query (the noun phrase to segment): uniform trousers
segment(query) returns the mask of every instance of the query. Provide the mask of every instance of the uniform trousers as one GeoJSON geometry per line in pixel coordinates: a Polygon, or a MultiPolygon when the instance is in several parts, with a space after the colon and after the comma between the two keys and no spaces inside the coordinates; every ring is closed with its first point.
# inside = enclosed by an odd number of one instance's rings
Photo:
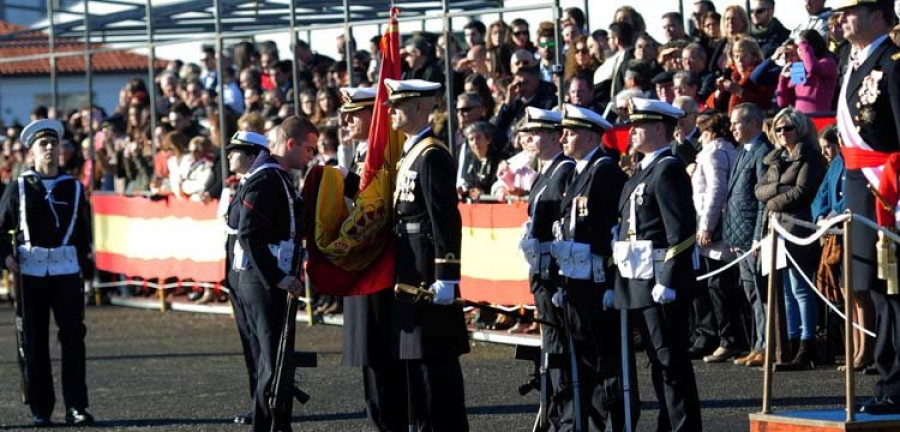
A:
{"type": "MultiPolygon", "coordinates": [[[[259,347],[258,356],[255,360],[257,378],[255,385],[253,412],[253,431],[264,432],[270,431],[274,422],[277,431],[290,431],[291,412],[286,412],[278,418],[274,418],[268,404],[268,399],[272,390],[279,342],[284,325],[284,318],[287,306],[287,293],[279,289],[270,292],[257,278],[248,271],[242,271],[240,275],[240,284],[238,294],[246,319],[251,347],[254,343],[259,347]]],[[[290,337],[290,348],[293,348],[293,337],[290,337]]]]}
{"type": "Polygon", "coordinates": [[[404,392],[403,402],[412,402],[413,417],[416,423],[416,429],[420,432],[465,432],[469,430],[465,402],[463,377],[458,357],[422,360],[404,360],[407,376],[407,387],[404,392]]]}
{"type": "Polygon", "coordinates": [[[406,402],[406,374],[405,365],[401,362],[394,361],[381,364],[362,367],[367,416],[380,432],[385,432],[406,430],[408,425],[408,406],[406,402]]]}
{"type": "MultiPolygon", "coordinates": [[[[598,284],[591,281],[568,279],[565,283],[565,306],[562,311],[574,348],[578,371],[582,427],[589,431],[624,430],[624,402],[620,390],[620,319],[618,311],[612,309],[603,311],[602,299],[606,284],[598,284]]],[[[575,411],[571,370],[566,370],[562,379],[565,389],[559,396],[561,400],[561,422],[552,430],[561,431],[573,431],[575,424],[575,411]]],[[[571,359],[566,342],[567,360],[571,359]]]]}
{"type": "Polygon", "coordinates": [[[691,305],[685,298],[666,305],[655,305],[637,310],[632,314],[638,321],[647,354],[650,360],[652,381],[657,398],[660,402],[660,412],[657,423],[657,431],[685,431],[698,432],[702,431],[699,397],[693,369],[687,351],[689,344],[688,314],[691,305]]]}
{"type": "Polygon", "coordinates": [[[240,288],[239,285],[239,277],[240,273],[238,271],[228,270],[228,279],[230,290],[229,298],[231,302],[241,345],[246,368],[248,373],[250,403],[250,412],[252,412],[253,404],[257,381],[256,366],[256,362],[259,357],[259,345],[255,339],[251,337],[246,310],[242,303],[241,297],[238,292],[240,288]]]}
{"type": "Polygon", "coordinates": [[[877,290],[869,290],[875,308],[876,316],[877,337],[875,342],[874,351],[875,364],[879,372],[880,377],[876,384],[875,397],[891,397],[896,403],[900,398],[900,295],[887,295],[877,290]]]}
{"type": "Polygon", "coordinates": [[[33,414],[48,417],[52,414],[55,401],[49,346],[49,322],[51,310],[58,329],[58,338],[61,349],[61,370],[63,399],[67,409],[85,409],[89,405],[86,382],[85,338],[83,282],[79,274],[71,275],[36,277],[21,275],[23,296],[24,326],[25,331],[26,373],[31,410],[33,414]]]}

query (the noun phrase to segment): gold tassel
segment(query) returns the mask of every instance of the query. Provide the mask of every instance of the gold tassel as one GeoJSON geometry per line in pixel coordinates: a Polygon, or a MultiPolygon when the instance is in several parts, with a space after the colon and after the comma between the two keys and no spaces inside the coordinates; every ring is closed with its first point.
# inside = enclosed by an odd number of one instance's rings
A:
{"type": "Polygon", "coordinates": [[[887,295],[894,295],[900,294],[900,281],[898,278],[897,247],[895,243],[885,236],[883,232],[879,232],[876,246],[878,267],[877,278],[887,281],[887,295]]]}

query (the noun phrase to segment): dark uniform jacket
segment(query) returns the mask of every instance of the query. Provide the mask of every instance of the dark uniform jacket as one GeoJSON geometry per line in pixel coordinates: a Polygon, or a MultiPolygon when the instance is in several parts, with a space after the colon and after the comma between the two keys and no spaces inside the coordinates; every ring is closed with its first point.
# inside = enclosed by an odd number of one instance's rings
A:
{"type": "MultiPolygon", "coordinates": [[[[566,188],[573,174],[575,165],[574,161],[560,152],[553,160],[544,172],[540,173],[532,186],[529,196],[529,211],[532,237],[542,243],[549,242],[554,239],[552,227],[555,221],[559,220],[561,203],[564,198],[566,188]]],[[[547,280],[555,280],[558,273],[555,263],[552,259],[547,271],[540,274],[540,279],[547,280]]],[[[533,279],[539,275],[532,275],[533,279]]],[[[534,291],[535,285],[531,285],[534,291]]]]}
{"type": "MultiPolygon", "coordinates": [[[[395,200],[396,267],[396,278],[399,283],[429,287],[435,280],[460,281],[461,220],[455,186],[455,163],[442,142],[437,144],[420,153],[405,171],[398,172],[395,200]]],[[[468,335],[461,306],[451,306],[397,302],[394,309],[393,332],[400,359],[426,359],[453,357],[469,352],[468,335]]],[[[437,141],[430,130],[417,138],[417,142],[404,152],[401,164],[418,146],[437,141]]]]}
{"type": "Polygon", "coordinates": [[[571,179],[561,203],[561,217],[564,239],[591,245],[591,254],[609,258],[612,254],[611,244],[612,238],[612,228],[617,224],[618,212],[616,197],[620,194],[627,178],[618,165],[618,157],[609,154],[600,146],[589,158],[582,172],[578,173],[573,170],[571,179]],[[576,207],[574,213],[575,221],[573,234],[571,219],[574,205],[576,207]]]}
{"type": "MultiPolygon", "coordinates": [[[[667,249],[680,244],[696,233],[696,212],[693,204],[691,184],[684,164],[667,149],[625,183],[619,203],[620,222],[617,235],[620,240],[628,240],[630,201],[632,193],[641,184],[646,184],[640,202],[636,204],[636,240],[651,240],[655,249],[667,249]]],[[[691,287],[695,284],[691,248],[679,254],[664,263],[658,279],[638,280],[618,278],[616,286],[615,303],[617,308],[637,309],[655,305],[650,294],[656,282],[676,291],[676,302],[691,299],[691,287]]]]}
{"type": "MultiPolygon", "coordinates": [[[[72,220],[77,180],[67,175],[58,176],[51,193],[53,204],[47,199],[48,193],[39,174],[33,171],[27,171],[24,175],[26,210],[32,246],[56,248],[61,246],[72,220]]],[[[9,231],[16,231],[15,245],[24,245],[24,237],[20,224],[20,207],[18,181],[13,179],[5,189],[0,204],[0,257],[4,258],[13,254],[13,241],[9,231]]],[[[77,210],[78,215],[69,244],[76,247],[81,274],[84,279],[92,279],[94,272],[94,266],[92,250],[92,214],[90,205],[82,187],[77,210]]]]}
{"type": "Polygon", "coordinates": [[[758,240],[762,237],[761,232],[757,230],[757,219],[761,212],[763,204],[755,197],[754,189],[758,181],[764,176],[766,169],[763,159],[773,148],[764,134],[760,134],[754,141],[750,152],[741,149],[736,162],[729,177],[727,198],[723,220],[723,231],[724,239],[727,245],[747,249],[752,245],[754,240],[758,240]]]}
{"type": "Polygon", "coordinates": [[[235,200],[241,205],[237,237],[245,254],[249,255],[249,268],[241,273],[241,278],[252,277],[258,280],[269,291],[276,289],[278,284],[287,274],[278,267],[276,258],[269,249],[269,245],[277,245],[282,241],[290,239],[290,224],[288,195],[293,202],[293,215],[295,222],[295,256],[292,263],[297,269],[301,251],[300,235],[303,231],[302,208],[302,201],[297,195],[289,173],[279,166],[253,172],[265,164],[279,165],[277,161],[264,151],[254,162],[237,193],[235,200]]]}

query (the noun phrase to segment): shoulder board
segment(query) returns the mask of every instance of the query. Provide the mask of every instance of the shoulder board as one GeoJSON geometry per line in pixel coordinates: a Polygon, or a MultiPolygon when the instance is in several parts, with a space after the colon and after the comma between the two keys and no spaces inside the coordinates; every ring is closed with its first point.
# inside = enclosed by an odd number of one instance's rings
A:
{"type": "Polygon", "coordinates": [[[594,161],[594,162],[591,166],[592,169],[600,165],[605,162],[613,162],[613,159],[609,156],[601,156],[601,157],[594,161]]]}
{"type": "Polygon", "coordinates": [[[891,60],[896,61],[899,59],[900,59],[900,52],[897,52],[891,56],[891,60]]]}
{"type": "Polygon", "coordinates": [[[550,176],[551,177],[555,176],[555,175],[561,168],[565,166],[570,165],[573,167],[575,166],[575,162],[572,160],[563,160],[555,167],[550,176]]]}

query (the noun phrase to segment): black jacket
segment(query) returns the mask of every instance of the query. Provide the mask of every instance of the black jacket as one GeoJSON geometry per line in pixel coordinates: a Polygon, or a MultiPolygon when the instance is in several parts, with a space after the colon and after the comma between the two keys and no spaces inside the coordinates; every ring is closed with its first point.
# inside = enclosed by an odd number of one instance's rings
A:
{"type": "Polygon", "coordinates": [[[752,35],[756,40],[760,47],[763,53],[763,58],[768,58],[772,56],[777,48],[780,46],[790,37],[791,31],[785,28],[777,18],[773,18],[771,25],[761,31],[752,33],[752,35]]]}
{"type": "MultiPolygon", "coordinates": [[[[655,249],[664,249],[676,246],[695,234],[697,217],[692,198],[691,183],[684,164],[668,150],[660,154],[647,166],[626,182],[619,201],[620,224],[618,230],[618,238],[625,241],[628,237],[630,202],[631,195],[640,184],[645,184],[642,200],[636,206],[636,240],[651,240],[655,249]]],[[[651,296],[654,285],[658,283],[676,291],[676,301],[691,302],[692,288],[695,284],[691,248],[664,263],[658,280],[632,280],[618,277],[615,290],[615,303],[617,308],[639,309],[656,305],[651,296]]]]}
{"type": "Polygon", "coordinates": [[[627,178],[624,172],[618,167],[618,156],[607,154],[602,147],[596,150],[581,173],[572,172],[572,177],[560,206],[560,212],[565,239],[590,244],[592,254],[607,257],[611,256],[612,229],[617,223],[618,214],[617,201],[613,198],[620,195],[627,178]],[[578,206],[575,211],[574,234],[571,229],[572,206],[578,206]],[[582,204],[578,204],[578,200],[587,200],[582,204]]]}

